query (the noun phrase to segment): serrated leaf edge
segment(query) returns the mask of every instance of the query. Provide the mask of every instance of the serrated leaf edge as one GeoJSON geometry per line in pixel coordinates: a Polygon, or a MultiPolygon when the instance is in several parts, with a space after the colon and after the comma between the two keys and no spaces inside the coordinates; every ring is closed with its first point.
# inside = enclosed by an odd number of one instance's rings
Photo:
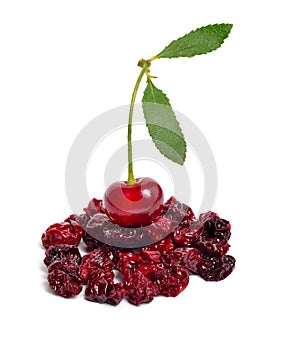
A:
{"type": "MultiPolygon", "coordinates": [[[[187,153],[187,143],[186,143],[184,135],[179,122],[177,118],[171,105],[170,100],[166,94],[160,89],[155,86],[149,78],[147,81],[147,84],[151,84],[153,86],[163,94],[167,100],[169,104],[168,106],[166,105],[164,106],[170,107],[175,117],[177,124],[179,127],[181,135],[183,138],[185,142],[185,149],[184,158],[183,160],[181,156],[179,157],[182,159],[182,163],[177,162],[178,164],[183,165],[186,159],[187,153]]],[[[148,124],[145,117],[146,125],[147,129],[150,135],[153,142],[158,150],[163,156],[172,161],[172,160],[165,155],[157,146],[155,141],[150,131],[149,126],[148,128],[149,122],[148,124]]],[[[143,100],[145,93],[145,88],[142,100],[142,107],[144,104],[149,102],[143,102],[143,100]]],[[[154,97],[155,104],[160,104],[158,103],[157,103],[154,97]]],[[[151,85],[150,87],[151,91],[153,91],[151,85]]],[[[165,104],[161,104],[159,105],[163,105],[165,104]]],[[[153,92],[152,95],[154,96],[153,92]]]]}
{"type": "MultiPolygon", "coordinates": [[[[148,129],[148,124],[146,123],[147,128],[149,133],[151,137],[153,142],[155,145],[157,149],[163,156],[171,161],[173,160],[168,157],[167,157],[165,153],[160,150],[157,146],[157,143],[156,143],[154,138],[152,136],[149,127],[148,129]]],[[[187,145],[185,141],[185,149],[184,160],[180,154],[174,150],[179,156],[181,160],[181,162],[175,161],[173,162],[177,162],[175,163],[182,165],[185,163],[187,152],[187,145]]],[[[160,142],[162,142],[161,140],[160,142]]]]}
{"type": "Polygon", "coordinates": [[[216,22],[216,24],[204,26],[198,28],[186,34],[179,38],[174,40],[167,45],[156,57],[161,58],[169,58],[169,59],[181,57],[185,57],[190,58],[199,55],[203,55],[214,51],[221,47],[229,35],[233,26],[233,24],[225,23],[221,23],[217,24],[216,22]],[[227,37],[222,40],[219,46],[215,49],[210,50],[205,53],[199,54],[195,54],[191,56],[188,57],[188,56],[180,54],[176,57],[164,57],[160,56],[171,44],[179,40],[184,38],[184,37],[201,29],[204,28],[216,26],[220,26],[218,25],[229,25],[230,27],[229,33],[228,33],[227,37]]]}

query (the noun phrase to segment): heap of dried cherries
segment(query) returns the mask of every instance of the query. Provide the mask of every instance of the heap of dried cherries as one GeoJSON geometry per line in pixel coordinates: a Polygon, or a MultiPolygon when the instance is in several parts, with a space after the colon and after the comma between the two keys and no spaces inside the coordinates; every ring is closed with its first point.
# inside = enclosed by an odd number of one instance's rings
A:
{"type": "Polygon", "coordinates": [[[137,228],[127,228],[119,226],[111,222],[105,212],[101,200],[93,199],[84,210],[86,214],[78,215],[72,215],[63,222],[51,225],[42,236],[42,244],[46,249],[44,262],[48,268],[48,281],[51,288],[55,293],[63,297],[68,298],[79,294],[85,284],[85,298],[94,302],[118,305],[124,297],[134,305],[151,302],[155,296],[175,297],[187,287],[190,275],[195,274],[207,281],[219,281],[224,279],[233,271],[235,264],[235,258],[227,254],[229,247],[228,241],[231,235],[230,228],[230,223],[212,212],[207,212],[196,219],[190,207],[171,197],[164,205],[163,215],[151,225],[137,228]],[[77,248],[82,238],[89,252],[82,257],[78,248],[77,248]],[[137,249],[129,248],[138,242],[141,248],[137,249]],[[117,248],[118,241],[123,243],[123,248],[117,248]],[[153,245],[149,242],[158,242],[153,245]]]}

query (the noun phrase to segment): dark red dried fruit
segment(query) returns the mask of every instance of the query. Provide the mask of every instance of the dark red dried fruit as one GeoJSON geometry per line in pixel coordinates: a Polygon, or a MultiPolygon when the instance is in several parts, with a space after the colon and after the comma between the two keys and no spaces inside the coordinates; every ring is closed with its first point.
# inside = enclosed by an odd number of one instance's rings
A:
{"type": "Polygon", "coordinates": [[[84,231],[86,227],[88,222],[90,219],[90,217],[85,214],[78,215],[74,214],[72,214],[64,221],[69,223],[74,224],[73,221],[75,221],[84,231]]]}
{"type": "Polygon", "coordinates": [[[198,248],[201,251],[208,255],[213,256],[220,256],[220,257],[224,255],[228,252],[230,246],[225,239],[215,238],[211,238],[200,236],[194,243],[194,247],[198,248]]]}
{"type": "Polygon", "coordinates": [[[155,242],[159,241],[163,239],[171,233],[171,229],[172,223],[171,225],[171,220],[163,216],[158,219],[158,220],[154,222],[150,225],[144,227],[145,232],[149,239],[149,242],[155,242]]]}
{"type": "Polygon", "coordinates": [[[157,283],[159,290],[159,294],[168,297],[175,297],[183,291],[187,286],[189,282],[189,273],[185,268],[181,266],[175,265],[170,268],[165,268],[161,265],[158,269],[152,271],[150,275],[151,280],[157,283]]]}
{"type": "Polygon", "coordinates": [[[150,251],[156,251],[162,253],[173,251],[174,247],[171,237],[166,237],[166,238],[154,244],[152,244],[148,246],[141,249],[141,252],[150,251]]]}
{"type": "Polygon", "coordinates": [[[127,270],[124,278],[123,285],[127,293],[126,297],[129,302],[137,306],[143,303],[148,303],[153,300],[154,296],[158,295],[159,290],[157,284],[144,276],[141,272],[137,270],[135,271],[127,270]]]}
{"type": "Polygon", "coordinates": [[[81,227],[74,221],[73,223],[67,222],[57,223],[50,226],[42,236],[42,243],[45,248],[50,248],[48,247],[58,245],[60,244],[64,244],[76,246],[79,244],[82,237],[83,231],[81,227]]]}
{"type": "Polygon", "coordinates": [[[105,255],[101,254],[100,250],[96,250],[92,252],[83,256],[82,261],[80,267],[80,275],[84,282],[85,283],[90,279],[94,278],[94,277],[102,271],[106,274],[107,273],[114,278],[114,275],[112,271],[114,267],[114,263],[112,262],[110,258],[105,255]]]}
{"type": "Polygon", "coordinates": [[[227,241],[230,239],[231,233],[230,231],[231,227],[229,221],[220,218],[216,213],[210,211],[208,212],[200,215],[200,217],[199,221],[202,223],[203,227],[203,231],[201,235],[206,237],[223,239],[227,241]]]}
{"type": "Polygon", "coordinates": [[[201,267],[198,272],[198,273],[201,277],[207,281],[220,281],[224,279],[231,274],[235,266],[235,258],[229,255],[224,256],[217,258],[213,257],[205,256],[202,255],[203,262],[201,267]]]}
{"type": "Polygon", "coordinates": [[[207,281],[219,281],[224,279],[231,274],[235,266],[235,258],[231,256],[227,255],[220,257],[213,257],[205,255],[201,253],[196,249],[191,249],[188,255],[187,268],[192,272],[197,274],[201,277],[207,281]]]}
{"type": "Polygon", "coordinates": [[[55,261],[59,261],[64,258],[68,258],[68,259],[72,260],[78,264],[80,264],[81,260],[81,255],[77,247],[68,245],[60,244],[62,245],[50,246],[45,252],[45,257],[44,262],[46,266],[48,266],[55,261]]]}
{"type": "Polygon", "coordinates": [[[188,222],[189,222],[195,218],[194,214],[191,208],[185,204],[180,202],[176,200],[176,198],[172,196],[172,197],[168,199],[166,203],[164,205],[164,214],[166,218],[170,220],[174,229],[174,230],[179,226],[188,222]]]}
{"type": "Polygon", "coordinates": [[[110,245],[113,245],[118,247],[129,248],[141,246],[148,244],[149,239],[144,228],[140,227],[128,228],[130,227],[122,227],[111,223],[104,227],[103,234],[104,242],[110,245]]]}
{"type": "Polygon", "coordinates": [[[124,251],[125,250],[116,247],[110,246],[106,244],[104,244],[104,245],[98,248],[99,253],[104,256],[108,257],[114,264],[115,268],[116,267],[119,261],[120,257],[120,252],[124,251]]]}
{"type": "Polygon", "coordinates": [[[142,257],[146,260],[152,261],[156,263],[159,263],[161,260],[161,252],[154,250],[141,250],[142,257]]]}
{"type": "Polygon", "coordinates": [[[121,252],[119,262],[117,266],[117,270],[121,272],[121,273],[125,273],[128,269],[132,269],[136,264],[143,261],[141,255],[137,253],[129,252],[121,252]]]}
{"type": "Polygon", "coordinates": [[[144,263],[140,263],[135,266],[136,270],[140,271],[145,277],[149,277],[153,271],[155,271],[157,267],[156,263],[155,263],[152,261],[144,263]]]}
{"type": "Polygon", "coordinates": [[[96,238],[102,238],[104,234],[103,232],[105,227],[109,224],[111,223],[107,215],[106,214],[98,213],[96,215],[95,213],[91,219],[90,219],[86,228],[87,233],[96,238]]]}
{"type": "Polygon", "coordinates": [[[105,302],[114,306],[118,305],[126,295],[126,291],[123,286],[122,284],[117,283],[113,285],[109,292],[109,295],[107,301],[105,302]]]}
{"type": "Polygon", "coordinates": [[[156,243],[143,248],[142,247],[140,251],[141,255],[145,261],[152,261],[157,263],[161,261],[162,254],[167,253],[174,249],[174,246],[171,237],[166,237],[166,238],[156,243]]]}
{"type": "Polygon", "coordinates": [[[184,261],[185,261],[187,255],[189,250],[193,248],[181,247],[181,248],[177,248],[172,251],[168,253],[163,254],[162,257],[161,261],[165,268],[171,268],[172,266],[181,265],[185,265],[184,261]]]}
{"type": "Polygon", "coordinates": [[[87,249],[89,252],[100,247],[104,245],[105,244],[101,242],[91,236],[86,232],[84,232],[83,236],[83,240],[85,244],[87,247],[87,249]]]}
{"type": "Polygon", "coordinates": [[[87,247],[89,251],[91,251],[95,249],[104,245],[103,236],[104,236],[103,231],[104,227],[109,223],[109,220],[107,216],[103,214],[99,213],[95,214],[94,213],[94,217],[88,220],[86,225],[84,234],[83,235],[83,240],[87,247]],[[103,240],[101,240],[97,239],[99,238],[103,240]]]}
{"type": "MultiPolygon", "coordinates": [[[[198,271],[201,267],[203,262],[200,256],[200,254],[201,254],[199,250],[195,248],[187,248],[186,247],[187,251],[183,251],[181,252],[181,256],[182,262],[187,269],[191,272],[195,274],[198,274],[198,271]]],[[[185,248],[181,248],[179,249],[183,249],[185,248]]]]}
{"type": "Polygon", "coordinates": [[[101,270],[94,276],[89,280],[86,287],[85,296],[88,300],[99,303],[108,303],[112,305],[118,305],[124,297],[126,293],[125,289],[123,288],[121,284],[114,284],[114,273],[109,274],[107,271],[106,273],[101,270]]]}
{"type": "Polygon", "coordinates": [[[98,200],[95,198],[93,198],[89,203],[86,209],[85,207],[84,210],[87,215],[87,216],[91,217],[96,214],[99,213],[105,214],[105,210],[103,206],[103,202],[102,200],[98,200]]]}
{"type": "Polygon", "coordinates": [[[188,222],[183,226],[179,226],[175,231],[173,234],[173,239],[176,244],[180,246],[190,246],[195,243],[203,229],[203,228],[202,224],[198,221],[195,220],[188,222]]]}
{"type": "Polygon", "coordinates": [[[113,273],[105,272],[101,270],[95,272],[97,273],[91,277],[88,281],[85,292],[85,296],[88,300],[100,303],[105,303],[108,298],[108,290],[113,286],[114,282],[114,275],[113,273]]]}
{"type": "Polygon", "coordinates": [[[118,305],[125,296],[131,304],[138,305],[152,301],[154,296],[161,295],[168,297],[175,297],[186,288],[189,282],[189,273],[196,274],[208,281],[219,281],[225,278],[234,270],[235,260],[232,256],[226,255],[230,246],[228,242],[231,235],[231,226],[228,221],[220,218],[216,213],[210,212],[200,215],[199,219],[195,218],[191,208],[172,197],[165,203],[163,210],[164,215],[151,225],[142,227],[121,227],[110,221],[105,212],[101,201],[93,199],[85,210],[86,214],[69,216],[63,223],[51,225],[42,236],[42,243],[47,249],[44,261],[49,268],[48,281],[55,293],[67,298],[78,294],[82,288],[81,284],[86,284],[86,299],[96,302],[118,305]],[[81,236],[91,252],[82,258],[76,245],[80,242],[81,236]],[[114,283],[114,269],[119,271],[123,279],[122,283],[114,283]],[[151,243],[159,239],[158,243],[151,243]]]}
{"type": "Polygon", "coordinates": [[[74,261],[67,258],[63,258],[62,260],[53,262],[48,269],[48,281],[51,289],[57,294],[65,298],[69,298],[73,296],[77,295],[81,292],[82,288],[81,283],[82,282],[79,273],[79,267],[74,261]]]}
{"type": "Polygon", "coordinates": [[[228,243],[228,241],[231,235],[230,229],[231,227],[230,223],[226,220],[222,219],[215,213],[211,212],[206,213],[201,215],[199,221],[195,225],[200,227],[200,228],[194,240],[192,241],[191,246],[195,247],[207,255],[220,257],[225,255],[228,251],[230,246],[228,243]]]}
{"type": "Polygon", "coordinates": [[[66,219],[64,221],[69,223],[73,229],[74,233],[78,235],[80,235],[81,238],[83,234],[83,229],[80,223],[82,222],[81,217],[75,214],[72,214],[66,219]]]}
{"type": "Polygon", "coordinates": [[[105,243],[113,246],[127,248],[131,248],[134,246],[138,245],[142,246],[148,244],[149,238],[144,228],[139,227],[133,228],[129,228],[120,226],[112,223],[107,216],[108,215],[98,213],[93,216],[88,223],[86,230],[86,234],[84,240],[89,247],[96,244],[96,241],[105,243]]]}

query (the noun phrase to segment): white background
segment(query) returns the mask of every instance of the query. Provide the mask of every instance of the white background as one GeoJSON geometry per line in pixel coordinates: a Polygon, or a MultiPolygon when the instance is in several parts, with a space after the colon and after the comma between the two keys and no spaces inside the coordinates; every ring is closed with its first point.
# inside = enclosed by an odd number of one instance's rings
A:
{"type": "MultiPolygon", "coordinates": [[[[165,348],[220,349],[259,348],[282,349],[282,233],[282,80],[282,13],[279,0],[201,1],[107,1],[102,2],[62,0],[32,1],[1,0],[0,5],[0,36],[1,202],[1,348],[6,349],[66,349],[93,348],[142,349],[165,348]],[[189,116],[200,128],[209,142],[216,158],[219,178],[218,196],[213,209],[232,222],[231,254],[237,258],[237,267],[230,277],[219,283],[208,283],[192,276],[188,289],[176,298],[156,298],[153,303],[136,308],[125,301],[115,308],[88,302],[81,296],[67,301],[48,292],[45,269],[41,262],[45,251],[40,246],[40,236],[47,226],[68,216],[70,212],[65,194],[64,180],[67,155],[74,138],[86,123],[105,110],[129,103],[131,92],[139,70],[135,64],[141,57],[148,58],[162,50],[170,41],[200,26],[219,22],[234,23],[232,33],[221,49],[208,55],[189,59],[155,61],[151,72],[159,77],[156,84],[167,93],[176,109],[189,116]]],[[[93,196],[103,191],[93,176],[93,196]]],[[[97,166],[97,176],[101,177],[102,168],[97,166]]],[[[191,165],[189,158],[186,163],[188,170],[191,165]]],[[[198,192],[197,182],[193,191],[198,192]]]]}

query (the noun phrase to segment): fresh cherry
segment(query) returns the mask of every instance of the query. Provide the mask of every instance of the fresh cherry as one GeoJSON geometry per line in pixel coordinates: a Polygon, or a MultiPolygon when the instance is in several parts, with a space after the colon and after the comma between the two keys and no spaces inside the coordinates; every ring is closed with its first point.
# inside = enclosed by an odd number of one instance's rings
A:
{"type": "Polygon", "coordinates": [[[150,178],[145,177],[137,179],[135,184],[131,185],[124,181],[111,184],[106,191],[104,197],[104,205],[107,214],[112,221],[116,224],[127,227],[135,227],[148,225],[155,221],[162,212],[163,206],[163,200],[164,198],[162,189],[156,181],[150,178]]]}

